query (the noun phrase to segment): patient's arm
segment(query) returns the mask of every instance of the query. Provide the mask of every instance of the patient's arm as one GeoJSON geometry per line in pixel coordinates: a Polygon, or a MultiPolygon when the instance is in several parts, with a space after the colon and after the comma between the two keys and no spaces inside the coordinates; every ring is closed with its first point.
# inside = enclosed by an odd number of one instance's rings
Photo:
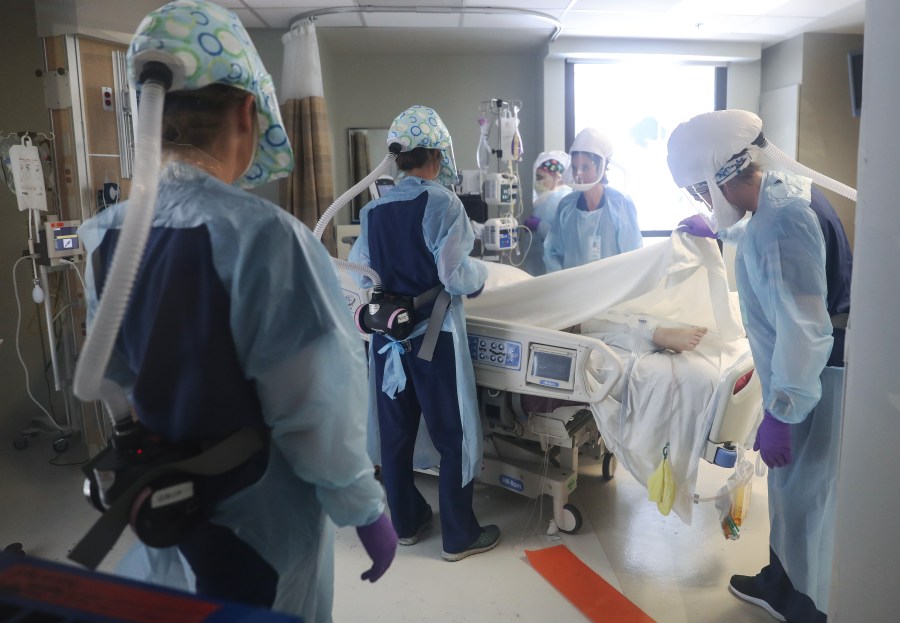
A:
{"type": "Polygon", "coordinates": [[[653,342],[660,346],[677,352],[690,351],[697,347],[700,341],[707,331],[707,328],[694,326],[688,327],[667,327],[657,326],[653,333],[652,338],[653,342]]]}

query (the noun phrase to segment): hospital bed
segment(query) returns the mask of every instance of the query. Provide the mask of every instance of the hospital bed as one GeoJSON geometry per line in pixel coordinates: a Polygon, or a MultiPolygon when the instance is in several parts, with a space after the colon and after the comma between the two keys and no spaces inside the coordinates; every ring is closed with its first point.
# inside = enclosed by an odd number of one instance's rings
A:
{"type": "MultiPolygon", "coordinates": [[[[734,465],[738,449],[751,439],[761,418],[761,390],[733,295],[728,289],[721,253],[712,241],[674,235],[669,241],[574,269],[534,278],[510,266],[488,265],[488,283],[479,297],[465,301],[469,350],[475,374],[483,432],[485,436],[482,481],[533,498],[547,494],[553,499],[554,521],[563,532],[576,532],[581,522],[580,512],[567,499],[577,486],[579,451],[590,450],[602,463],[604,478],[611,478],[619,462],[643,485],[661,459],[662,448],[672,436],[670,456],[679,490],[673,511],[690,524],[699,459],[727,468],[734,465]],[[561,331],[612,311],[619,313],[651,313],[660,318],[710,328],[695,352],[651,355],[688,370],[697,362],[705,365],[702,388],[689,393],[676,408],[669,408],[667,394],[650,384],[641,386],[622,404],[621,388],[632,384],[637,375],[626,355],[593,336],[561,331]],[[635,435],[619,425],[623,420],[639,430],[647,417],[676,422],[679,429],[661,433],[649,424],[656,437],[635,435]],[[603,287],[586,288],[584,284],[599,284],[603,287]]],[[[350,311],[369,299],[342,270],[342,284],[350,311]]],[[[648,366],[644,376],[668,374],[648,366]]],[[[437,456],[432,447],[420,455],[429,459],[437,456]]]]}
{"type": "MultiPolygon", "coordinates": [[[[585,335],[521,325],[497,320],[472,317],[467,320],[469,348],[474,368],[485,440],[484,465],[480,478],[482,482],[499,486],[531,498],[546,494],[553,499],[553,520],[561,532],[574,533],[582,526],[581,512],[567,500],[577,485],[579,451],[589,447],[602,462],[602,475],[607,480],[612,478],[617,461],[601,437],[591,408],[614,399],[611,393],[626,369],[622,358],[602,341],[585,335]]],[[[753,373],[752,359],[746,355],[725,371],[711,395],[713,418],[702,447],[702,458],[721,467],[733,467],[736,459],[736,444],[743,444],[757,424],[761,393],[758,378],[753,373]]]]}

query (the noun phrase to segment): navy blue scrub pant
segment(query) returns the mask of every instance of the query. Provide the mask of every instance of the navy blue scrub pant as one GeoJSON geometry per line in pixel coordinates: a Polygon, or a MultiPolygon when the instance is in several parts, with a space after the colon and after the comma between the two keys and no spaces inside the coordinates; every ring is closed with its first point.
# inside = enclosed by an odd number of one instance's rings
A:
{"type": "Polygon", "coordinates": [[[392,399],[381,390],[386,355],[377,353],[389,340],[377,334],[373,335],[376,401],[380,431],[382,477],[394,527],[401,538],[414,535],[427,514],[427,503],[415,486],[413,467],[414,448],[421,415],[424,419],[429,434],[440,455],[439,506],[444,552],[461,553],[478,538],[481,530],[472,508],[474,482],[462,486],[462,428],[459,409],[454,346],[451,333],[441,331],[430,363],[417,357],[424,335],[410,340],[411,350],[400,356],[407,379],[406,387],[392,399]]]}
{"type": "Polygon", "coordinates": [[[796,590],[777,556],[770,547],[770,564],[763,568],[755,578],[764,598],[773,608],[782,614],[789,623],[825,623],[827,619],[826,615],[818,610],[810,597],[796,590]]]}

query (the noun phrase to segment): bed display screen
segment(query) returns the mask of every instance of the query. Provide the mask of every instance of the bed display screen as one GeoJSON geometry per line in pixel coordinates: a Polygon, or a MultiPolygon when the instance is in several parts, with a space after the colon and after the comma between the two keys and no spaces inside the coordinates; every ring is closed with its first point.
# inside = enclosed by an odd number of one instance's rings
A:
{"type": "Polygon", "coordinates": [[[569,381],[570,377],[571,367],[573,359],[569,356],[546,352],[539,352],[534,352],[531,373],[534,376],[559,381],[564,383],[569,381]]]}

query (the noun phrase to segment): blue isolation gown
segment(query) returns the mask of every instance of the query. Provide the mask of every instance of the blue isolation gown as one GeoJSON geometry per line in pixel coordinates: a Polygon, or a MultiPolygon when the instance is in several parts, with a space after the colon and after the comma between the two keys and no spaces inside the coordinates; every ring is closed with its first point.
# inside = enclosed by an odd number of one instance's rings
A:
{"type": "MultiPolygon", "coordinates": [[[[151,233],[132,297],[107,374],[128,389],[136,414],[148,428],[173,442],[217,439],[248,425],[269,430],[272,444],[258,471],[232,487],[214,506],[213,525],[240,554],[220,561],[237,567],[236,593],[246,585],[272,582],[273,609],[298,614],[311,623],[332,620],[334,525],[369,525],[385,511],[385,501],[366,450],[366,374],[363,346],[349,316],[329,255],[306,227],[282,209],[185,164],[176,162],[163,171],[151,233]],[[250,564],[261,557],[261,571],[250,564]]],[[[218,548],[186,553],[182,547],[158,549],[138,544],[124,559],[118,572],[142,580],[201,592],[207,571],[215,577],[222,569],[207,569],[218,548]]],[[[124,217],[128,202],[111,207],[85,223],[79,231],[91,259],[87,276],[89,313],[92,318],[124,217]]]]}
{"type": "Polygon", "coordinates": [[[544,243],[544,263],[547,273],[583,265],[587,263],[640,248],[643,244],[635,207],[631,199],[615,189],[606,186],[598,209],[588,212],[582,192],[573,192],[562,198],[544,243]]]}
{"type": "Polygon", "coordinates": [[[776,418],[791,425],[793,462],[786,467],[769,470],[770,546],[781,562],[796,590],[809,596],[820,611],[827,612],[833,550],[835,489],[841,424],[842,369],[826,367],[833,345],[832,326],[827,305],[826,257],[822,229],[810,205],[810,181],[778,172],[764,172],[757,211],[751,216],[738,243],[735,269],[742,313],[756,368],[762,383],[764,407],[776,418]]]}

